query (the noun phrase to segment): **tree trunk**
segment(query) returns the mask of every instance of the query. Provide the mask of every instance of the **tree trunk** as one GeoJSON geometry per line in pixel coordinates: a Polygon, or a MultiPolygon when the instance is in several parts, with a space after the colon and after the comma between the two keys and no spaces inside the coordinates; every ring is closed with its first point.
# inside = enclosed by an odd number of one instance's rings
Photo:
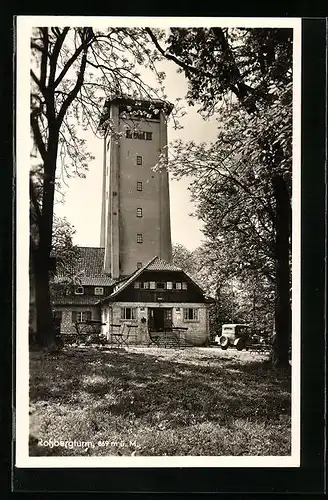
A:
{"type": "Polygon", "coordinates": [[[38,243],[32,250],[32,255],[33,267],[35,278],[35,298],[37,317],[37,326],[36,339],[39,346],[50,348],[55,345],[55,332],[53,323],[49,282],[50,256],[52,241],[53,213],[55,176],[58,144],[58,133],[56,127],[49,129],[49,134],[47,158],[44,164],[42,199],[42,211],[39,216],[38,221],[38,233],[39,239],[38,243]]]}
{"type": "Polygon", "coordinates": [[[290,288],[290,263],[289,259],[290,251],[291,210],[288,189],[285,181],[281,175],[276,175],[273,180],[274,191],[276,202],[276,239],[275,243],[276,251],[276,267],[275,320],[275,326],[276,330],[273,348],[272,362],[275,367],[289,367],[289,357],[288,353],[291,336],[291,311],[290,288]]]}
{"type": "Polygon", "coordinates": [[[55,345],[55,332],[53,326],[51,302],[50,298],[49,277],[49,265],[48,261],[39,249],[34,251],[33,262],[33,268],[35,283],[35,300],[37,316],[37,322],[36,341],[38,346],[43,347],[51,347],[55,345]]]}

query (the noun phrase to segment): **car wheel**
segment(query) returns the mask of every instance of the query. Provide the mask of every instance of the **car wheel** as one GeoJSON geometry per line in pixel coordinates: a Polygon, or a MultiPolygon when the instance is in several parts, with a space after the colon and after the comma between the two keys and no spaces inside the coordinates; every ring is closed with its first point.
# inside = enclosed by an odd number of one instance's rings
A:
{"type": "Polygon", "coordinates": [[[238,351],[239,351],[243,350],[244,346],[244,344],[243,340],[239,338],[236,342],[235,345],[238,351]]]}
{"type": "Polygon", "coordinates": [[[229,344],[229,339],[227,337],[223,336],[221,336],[220,339],[220,345],[223,350],[226,350],[228,348],[229,344]]]}

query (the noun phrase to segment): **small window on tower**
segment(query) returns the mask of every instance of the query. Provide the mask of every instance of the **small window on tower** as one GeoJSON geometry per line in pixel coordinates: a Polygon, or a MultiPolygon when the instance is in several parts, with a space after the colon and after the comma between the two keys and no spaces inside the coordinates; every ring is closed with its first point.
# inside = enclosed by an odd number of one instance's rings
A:
{"type": "Polygon", "coordinates": [[[137,156],[137,165],[142,165],[143,161],[142,163],[142,156],[137,156]]]}
{"type": "Polygon", "coordinates": [[[143,215],[142,208],[137,208],[137,217],[142,217],[143,215]]]}
{"type": "Polygon", "coordinates": [[[137,191],[142,191],[142,183],[143,182],[139,181],[137,183],[137,191]]]}
{"type": "Polygon", "coordinates": [[[143,235],[139,233],[137,235],[137,243],[142,243],[143,241],[143,235]]]}
{"type": "Polygon", "coordinates": [[[137,130],[134,130],[133,134],[133,138],[143,140],[145,138],[145,134],[147,134],[143,131],[137,130]]]}

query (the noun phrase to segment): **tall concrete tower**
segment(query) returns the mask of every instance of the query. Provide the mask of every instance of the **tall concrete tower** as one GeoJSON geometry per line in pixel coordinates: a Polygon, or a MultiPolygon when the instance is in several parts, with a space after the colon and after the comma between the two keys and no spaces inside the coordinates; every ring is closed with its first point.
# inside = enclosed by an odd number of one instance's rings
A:
{"type": "Polygon", "coordinates": [[[171,242],[169,191],[169,180],[167,171],[153,171],[152,169],[158,161],[160,154],[167,154],[167,117],[172,110],[173,105],[159,101],[141,101],[124,97],[115,97],[108,100],[105,107],[104,122],[104,150],[101,231],[100,245],[105,248],[104,271],[114,278],[128,276],[156,255],[164,260],[170,260],[172,252],[171,242]],[[111,134],[110,130],[119,131],[119,136],[111,134]]]}

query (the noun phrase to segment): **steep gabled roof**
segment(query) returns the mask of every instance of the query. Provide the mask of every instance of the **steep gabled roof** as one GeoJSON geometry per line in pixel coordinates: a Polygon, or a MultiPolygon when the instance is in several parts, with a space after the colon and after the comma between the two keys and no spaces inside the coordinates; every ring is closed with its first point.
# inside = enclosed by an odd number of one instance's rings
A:
{"type": "Polygon", "coordinates": [[[81,281],[81,285],[86,286],[93,286],[98,287],[111,286],[116,282],[112,278],[108,276],[90,277],[81,276],[80,281],[81,281]]]}
{"type": "Polygon", "coordinates": [[[151,263],[155,261],[158,257],[155,256],[145,265],[132,274],[130,277],[123,281],[117,284],[117,285],[114,289],[113,293],[109,296],[105,297],[98,302],[102,302],[110,297],[111,298],[115,296],[124,289],[138,277],[142,272],[146,270],[151,263]]]}
{"type": "MultiPolygon", "coordinates": [[[[106,274],[104,272],[104,263],[105,249],[102,247],[78,247],[78,256],[74,270],[75,273],[81,285],[90,286],[112,286],[116,281],[106,274]]],[[[54,282],[58,281],[55,275],[54,282]]]]}
{"type": "Polygon", "coordinates": [[[115,297],[123,290],[136,280],[144,271],[169,271],[180,272],[184,274],[195,286],[204,296],[205,300],[211,301],[214,299],[206,299],[204,292],[198,284],[188,275],[183,270],[183,269],[169,262],[163,260],[156,256],[146,264],[135,272],[128,278],[124,281],[117,284],[113,291],[110,295],[100,299],[98,303],[101,303],[107,300],[111,299],[115,297]]]}
{"type": "Polygon", "coordinates": [[[105,249],[102,247],[78,247],[79,254],[78,265],[78,270],[83,273],[84,277],[96,277],[105,276],[103,268],[104,266],[104,259],[105,249]]]}
{"type": "Polygon", "coordinates": [[[59,305],[66,306],[74,306],[85,305],[94,306],[99,304],[99,300],[98,296],[88,295],[63,295],[61,296],[57,296],[53,298],[54,305],[57,306],[61,306],[59,305]]]}
{"type": "Polygon", "coordinates": [[[155,257],[151,262],[147,264],[146,269],[152,271],[182,271],[182,269],[172,263],[163,260],[157,257],[155,257]]]}

